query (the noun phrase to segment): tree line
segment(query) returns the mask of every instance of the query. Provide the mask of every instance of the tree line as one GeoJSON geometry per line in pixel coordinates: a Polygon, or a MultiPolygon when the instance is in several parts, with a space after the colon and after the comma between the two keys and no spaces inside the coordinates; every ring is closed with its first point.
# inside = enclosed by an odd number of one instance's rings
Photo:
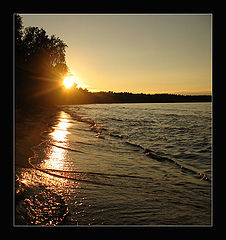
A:
{"type": "Polygon", "coordinates": [[[68,98],[64,98],[64,102],[61,103],[64,104],[81,104],[86,103],[84,104],[101,103],[165,103],[186,102],[211,102],[211,96],[209,95],[191,95],[169,94],[152,94],[136,93],[138,94],[127,92],[114,92],[110,91],[106,92],[90,92],[86,89],[85,89],[79,88],[81,89],[77,89],[72,93],[68,95],[68,98]]]}

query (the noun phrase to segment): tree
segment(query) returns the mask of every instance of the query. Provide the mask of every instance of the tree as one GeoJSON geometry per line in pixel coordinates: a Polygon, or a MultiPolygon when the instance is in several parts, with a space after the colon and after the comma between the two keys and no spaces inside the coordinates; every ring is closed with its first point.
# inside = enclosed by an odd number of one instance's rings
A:
{"type": "Polygon", "coordinates": [[[65,53],[67,45],[64,42],[54,35],[48,36],[43,28],[33,27],[28,27],[23,30],[22,19],[19,15],[15,15],[15,44],[16,66],[16,99],[17,103],[22,102],[20,103],[29,102],[35,99],[36,103],[52,100],[57,97],[56,90],[59,87],[63,77],[67,74],[68,70],[65,59],[65,53]]]}
{"type": "Polygon", "coordinates": [[[21,61],[23,57],[22,50],[23,50],[22,43],[23,30],[22,19],[19,15],[15,15],[15,51],[16,61],[16,65],[19,65],[20,59],[21,61]]]}

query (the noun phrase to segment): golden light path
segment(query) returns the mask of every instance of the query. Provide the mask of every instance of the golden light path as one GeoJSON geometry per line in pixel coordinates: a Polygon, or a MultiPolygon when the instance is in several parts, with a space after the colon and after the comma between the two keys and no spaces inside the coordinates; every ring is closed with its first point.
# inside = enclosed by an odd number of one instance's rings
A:
{"type": "MultiPolygon", "coordinates": [[[[62,173],[54,170],[66,170],[70,168],[68,151],[60,147],[67,147],[68,145],[68,139],[67,137],[70,133],[67,128],[71,125],[70,121],[71,121],[70,115],[62,111],[58,115],[58,123],[53,126],[54,131],[49,134],[49,138],[51,144],[44,149],[45,158],[41,165],[37,167],[24,169],[20,177],[20,181],[27,187],[34,189],[34,197],[31,194],[33,190],[29,191],[29,195],[27,197],[27,204],[23,206],[22,210],[16,210],[23,216],[26,209],[26,217],[29,216],[28,220],[31,224],[54,225],[60,223],[69,210],[65,208],[67,205],[65,198],[70,201],[73,206],[82,205],[84,198],[79,201],[76,198],[79,193],[80,183],[77,181],[69,182],[68,179],[73,179],[73,176],[69,176],[63,172],[62,173]],[[33,188],[33,186],[37,186],[37,188],[33,188]],[[36,170],[39,170],[37,175],[36,170]],[[61,146],[57,147],[53,145],[61,146]]],[[[75,210],[74,210],[77,215],[76,208],[75,210]]]]}
{"type": "MultiPolygon", "coordinates": [[[[49,134],[52,138],[54,142],[58,142],[55,144],[58,145],[62,147],[66,147],[67,145],[67,135],[70,134],[67,130],[67,128],[71,125],[69,122],[69,115],[62,111],[61,110],[59,118],[59,122],[54,128],[55,130],[51,133],[49,134]]],[[[51,146],[51,147],[47,155],[47,159],[42,167],[44,168],[51,169],[57,169],[59,170],[64,168],[67,151],[64,149],[55,146],[51,146]]]]}

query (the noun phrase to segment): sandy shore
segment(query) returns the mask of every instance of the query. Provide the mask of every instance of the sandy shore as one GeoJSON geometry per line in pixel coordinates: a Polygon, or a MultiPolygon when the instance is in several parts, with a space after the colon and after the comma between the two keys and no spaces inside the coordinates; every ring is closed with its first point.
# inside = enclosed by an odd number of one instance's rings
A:
{"type": "Polygon", "coordinates": [[[44,131],[50,130],[51,121],[52,122],[56,121],[56,118],[59,111],[58,107],[48,107],[44,108],[36,108],[28,110],[24,110],[18,109],[15,110],[15,168],[22,167],[30,167],[27,159],[33,155],[31,148],[37,145],[41,142],[41,136],[40,134],[44,131]]]}

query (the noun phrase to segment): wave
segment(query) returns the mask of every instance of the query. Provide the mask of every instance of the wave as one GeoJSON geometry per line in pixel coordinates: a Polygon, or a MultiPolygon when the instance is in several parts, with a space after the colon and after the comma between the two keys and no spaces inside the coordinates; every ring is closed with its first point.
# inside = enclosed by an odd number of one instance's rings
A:
{"type": "Polygon", "coordinates": [[[53,145],[52,146],[66,150],[67,150],[75,152],[84,153],[83,151],[78,150],[71,148],[57,145],[53,143],[49,143],[49,145],[53,145]]]}
{"type": "Polygon", "coordinates": [[[44,168],[46,169],[41,169],[43,170],[56,172],[73,173],[77,174],[94,175],[98,175],[110,177],[110,176],[115,177],[129,178],[142,179],[147,179],[151,180],[154,178],[148,177],[136,176],[132,175],[118,174],[102,173],[98,172],[82,171],[66,170],[52,169],[44,168]]]}
{"type": "Polygon", "coordinates": [[[206,173],[200,172],[197,170],[192,169],[186,166],[179,163],[175,160],[162,156],[161,156],[157,154],[153,151],[149,149],[145,148],[142,146],[138,144],[127,141],[124,141],[124,143],[133,147],[139,148],[139,149],[143,150],[145,156],[152,159],[162,162],[166,162],[170,163],[174,165],[178,168],[184,172],[186,172],[192,174],[201,179],[201,181],[204,180],[208,182],[211,182],[211,180],[209,176],[206,173]]]}
{"type": "Polygon", "coordinates": [[[164,161],[168,161],[166,162],[174,164],[176,167],[180,168],[183,172],[186,172],[192,174],[201,179],[201,181],[204,180],[208,182],[211,182],[211,180],[207,175],[206,173],[203,173],[196,170],[194,170],[177,162],[177,161],[166,157],[160,156],[156,154],[151,150],[149,149],[145,149],[144,152],[145,152],[145,156],[149,157],[149,158],[163,162],[164,161]]]}
{"type": "Polygon", "coordinates": [[[113,136],[111,137],[122,139],[126,137],[120,134],[117,134],[109,133],[109,136],[113,136]]]}
{"type": "MultiPolygon", "coordinates": [[[[208,182],[212,182],[209,176],[205,173],[200,172],[197,170],[191,169],[191,168],[181,164],[176,161],[176,160],[161,156],[157,154],[153,151],[142,146],[142,145],[126,140],[124,140],[124,136],[120,134],[114,134],[110,132],[109,135],[110,136],[118,139],[122,139],[124,144],[126,144],[138,149],[142,150],[145,156],[151,159],[156,160],[162,162],[167,162],[172,164],[184,172],[191,174],[201,179],[201,181],[204,180],[208,182]]],[[[69,113],[74,119],[78,121],[83,122],[90,124],[90,129],[95,132],[97,133],[96,137],[105,139],[104,138],[101,134],[103,130],[107,131],[107,130],[93,120],[87,118],[83,118],[77,114],[73,112],[70,111],[69,113]]]]}
{"type": "Polygon", "coordinates": [[[117,118],[111,117],[110,120],[114,121],[118,121],[122,122],[124,120],[117,118]]]}
{"type": "Polygon", "coordinates": [[[99,124],[97,124],[94,120],[80,116],[77,114],[73,112],[66,110],[67,113],[70,114],[71,117],[75,120],[79,122],[81,122],[86,123],[90,125],[90,130],[96,133],[96,137],[99,138],[103,138],[104,140],[104,136],[101,135],[102,131],[107,130],[99,124]]]}
{"type": "Polygon", "coordinates": [[[42,172],[49,174],[56,177],[63,178],[80,182],[82,182],[99,185],[123,187],[119,184],[117,184],[117,180],[130,179],[145,180],[149,181],[154,180],[150,177],[136,176],[132,175],[120,174],[102,173],[98,172],[83,171],[67,170],[54,169],[46,168],[41,168],[31,162],[32,157],[28,159],[28,161],[31,166],[35,169],[42,172]]]}
{"type": "MultiPolygon", "coordinates": [[[[59,170],[51,169],[35,168],[38,170],[46,173],[56,177],[72,180],[80,182],[83,182],[93,184],[109,186],[116,186],[113,184],[102,182],[100,182],[92,180],[86,179],[80,178],[82,177],[71,176],[68,174],[64,174],[66,173],[70,173],[70,172],[59,170]],[[59,173],[61,174],[56,174],[59,173]],[[55,173],[56,172],[58,173],[55,173]]],[[[73,173],[76,174],[76,172],[73,173]]]]}

